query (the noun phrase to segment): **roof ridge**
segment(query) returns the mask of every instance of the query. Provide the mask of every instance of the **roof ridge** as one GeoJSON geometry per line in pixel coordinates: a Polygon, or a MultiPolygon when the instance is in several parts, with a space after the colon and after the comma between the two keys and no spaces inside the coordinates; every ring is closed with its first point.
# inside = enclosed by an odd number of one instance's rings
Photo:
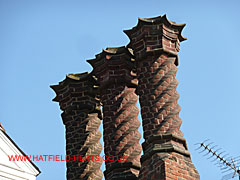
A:
{"type": "Polygon", "coordinates": [[[5,132],[6,132],[6,131],[0,121],[0,129],[5,132]]]}

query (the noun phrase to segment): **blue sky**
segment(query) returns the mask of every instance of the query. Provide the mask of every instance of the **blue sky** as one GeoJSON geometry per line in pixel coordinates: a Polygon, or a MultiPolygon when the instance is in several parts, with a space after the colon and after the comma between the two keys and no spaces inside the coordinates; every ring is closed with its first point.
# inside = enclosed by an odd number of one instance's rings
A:
{"type": "MultiPolygon", "coordinates": [[[[224,174],[209,160],[194,150],[196,143],[209,138],[233,156],[240,155],[239,133],[240,121],[239,117],[240,87],[239,77],[240,57],[240,37],[239,33],[240,25],[240,1],[235,0],[227,1],[220,0],[186,1],[167,1],[157,0],[139,1],[135,0],[129,1],[114,1],[46,0],[0,0],[0,79],[1,83],[0,120],[7,132],[18,145],[28,154],[65,154],[65,129],[60,116],[61,112],[57,103],[50,101],[56,96],[49,86],[55,84],[64,79],[66,74],[91,71],[91,66],[84,60],[92,58],[104,48],[111,46],[119,46],[126,45],[129,41],[123,30],[132,28],[137,22],[137,17],[153,17],[166,14],[169,19],[178,23],[186,23],[183,33],[189,40],[182,42],[179,57],[179,70],[177,76],[179,82],[178,91],[180,95],[179,103],[182,108],[180,115],[183,121],[181,129],[185,135],[193,161],[203,180],[219,180],[224,174]]],[[[34,162],[42,171],[37,180],[65,179],[65,162],[34,162]]]]}

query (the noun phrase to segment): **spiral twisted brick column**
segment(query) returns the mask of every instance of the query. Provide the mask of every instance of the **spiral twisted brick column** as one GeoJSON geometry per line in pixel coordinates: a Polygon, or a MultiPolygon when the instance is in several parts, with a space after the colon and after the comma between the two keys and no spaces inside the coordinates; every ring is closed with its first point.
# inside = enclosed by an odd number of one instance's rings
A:
{"type": "Polygon", "coordinates": [[[133,49],[136,57],[137,75],[139,81],[137,91],[139,95],[145,142],[143,144],[143,148],[144,154],[141,159],[142,166],[139,177],[140,180],[151,179],[155,179],[168,180],[172,179],[191,180],[199,180],[199,175],[192,163],[187,147],[187,145],[180,128],[182,122],[179,116],[180,107],[177,103],[179,96],[176,90],[178,82],[176,79],[176,75],[178,62],[178,57],[177,53],[180,49],[180,42],[186,39],[180,34],[185,25],[179,25],[167,19],[165,15],[154,18],[139,19],[137,26],[125,32],[130,39],[129,47],[133,49]]]}
{"type": "Polygon", "coordinates": [[[52,100],[60,103],[60,109],[63,110],[62,116],[63,122],[66,128],[66,154],[70,156],[71,160],[66,162],[67,164],[67,180],[102,180],[103,175],[100,169],[103,160],[98,161],[90,158],[94,157],[90,155],[98,155],[99,157],[102,150],[102,146],[99,141],[101,137],[101,131],[100,133],[99,128],[101,121],[101,116],[100,103],[96,94],[97,92],[96,82],[94,78],[86,72],[81,74],[73,74],[67,75],[66,79],[58,84],[50,87],[56,92],[57,96],[52,100]],[[89,155],[89,160],[85,159],[86,155],[89,155]],[[80,154],[82,156],[80,159],[80,154]]]}
{"type": "Polygon", "coordinates": [[[134,65],[134,60],[130,50],[124,47],[119,47],[115,48],[108,48],[101,53],[97,55],[95,59],[87,61],[93,66],[93,73],[97,78],[100,87],[101,101],[103,105],[103,120],[104,134],[103,132],[104,140],[104,151],[106,156],[114,155],[115,161],[106,161],[106,170],[104,173],[106,180],[124,180],[137,179],[140,168],[140,160],[141,148],[139,141],[141,136],[138,130],[140,123],[137,117],[139,112],[139,110],[136,105],[138,98],[135,93],[137,82],[135,75],[133,71],[134,65]],[[122,162],[116,161],[117,155],[118,157],[127,156],[127,162],[122,162]]]}

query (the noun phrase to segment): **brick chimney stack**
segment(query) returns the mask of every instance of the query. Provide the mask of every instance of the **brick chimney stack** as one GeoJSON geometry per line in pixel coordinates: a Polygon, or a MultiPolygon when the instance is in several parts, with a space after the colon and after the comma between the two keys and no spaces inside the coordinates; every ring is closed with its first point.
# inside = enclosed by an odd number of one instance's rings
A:
{"type": "Polygon", "coordinates": [[[106,170],[104,173],[106,180],[133,180],[138,178],[140,167],[140,157],[142,149],[139,141],[141,136],[138,130],[140,123],[137,117],[139,112],[138,108],[136,105],[138,98],[135,92],[137,85],[136,75],[134,72],[134,58],[131,50],[125,47],[117,47],[115,48],[108,48],[97,55],[95,59],[87,61],[93,66],[93,74],[95,75],[100,86],[100,98],[103,105],[103,124],[104,130],[103,134],[104,142],[104,151],[106,156],[114,155],[115,159],[114,161],[106,161],[106,170]],[[119,162],[115,160],[118,155],[118,157],[127,156],[127,162],[119,162]]]}
{"type": "Polygon", "coordinates": [[[50,87],[56,92],[56,96],[53,101],[59,102],[60,108],[63,112],[61,116],[66,129],[66,154],[71,156],[71,160],[66,162],[67,164],[67,180],[75,180],[79,179],[88,180],[102,180],[103,175],[100,169],[102,161],[91,161],[91,159],[84,161],[80,161],[80,159],[73,159],[80,155],[101,155],[102,147],[99,141],[101,137],[101,133],[99,130],[99,126],[101,122],[101,115],[100,104],[97,93],[97,88],[95,79],[90,74],[86,73],[80,74],[71,74],[67,75],[66,79],[59,83],[59,85],[54,85],[50,87]]]}
{"type": "Polygon", "coordinates": [[[136,60],[137,77],[138,81],[137,94],[138,92],[141,108],[141,112],[145,142],[143,144],[143,155],[141,158],[141,168],[138,180],[156,179],[167,180],[173,179],[180,180],[199,180],[200,178],[198,173],[191,161],[190,153],[188,151],[187,145],[180,128],[182,122],[179,116],[180,108],[177,102],[179,97],[179,95],[176,90],[178,82],[176,79],[178,60],[178,52],[180,49],[180,42],[186,40],[181,34],[182,29],[184,28],[185,24],[177,24],[174,22],[167,20],[166,15],[157,17],[143,19],[139,18],[137,26],[129,30],[124,31],[130,39],[128,47],[133,49],[136,60]]]}

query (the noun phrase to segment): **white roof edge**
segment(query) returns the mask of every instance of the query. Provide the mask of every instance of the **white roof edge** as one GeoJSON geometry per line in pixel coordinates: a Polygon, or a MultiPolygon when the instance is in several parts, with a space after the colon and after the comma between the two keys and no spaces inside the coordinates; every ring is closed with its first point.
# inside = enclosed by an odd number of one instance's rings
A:
{"type": "MultiPolygon", "coordinates": [[[[2,137],[6,144],[7,143],[8,145],[12,150],[13,151],[17,154],[26,156],[26,155],[14,141],[13,141],[0,124],[0,137],[1,139],[1,135],[2,133],[2,137]]],[[[37,176],[42,172],[40,170],[33,162],[29,161],[22,161],[25,165],[26,166],[31,170],[34,175],[37,176]]]]}

